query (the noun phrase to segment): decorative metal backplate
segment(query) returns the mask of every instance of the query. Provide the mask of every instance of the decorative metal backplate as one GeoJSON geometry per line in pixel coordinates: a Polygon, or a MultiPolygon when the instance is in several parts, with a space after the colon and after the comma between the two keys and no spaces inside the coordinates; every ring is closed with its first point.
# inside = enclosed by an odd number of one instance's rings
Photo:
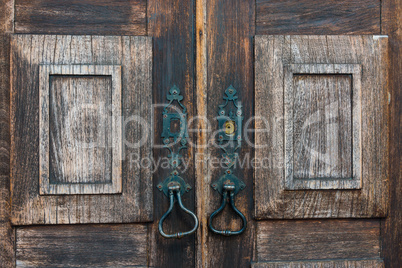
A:
{"type": "Polygon", "coordinates": [[[163,182],[158,184],[157,188],[167,196],[170,194],[168,188],[173,185],[177,185],[180,186],[180,193],[183,194],[192,189],[179,174],[178,168],[182,161],[183,156],[179,153],[183,150],[187,148],[187,140],[188,136],[187,125],[187,116],[186,107],[181,102],[183,98],[178,87],[174,85],[169,91],[167,98],[169,102],[164,108],[162,113],[163,121],[163,125],[161,137],[163,141],[163,147],[169,150],[168,159],[169,157],[169,165],[173,170],[169,176],[163,182]],[[179,130],[175,131],[171,128],[173,121],[178,121],[179,125],[179,130]],[[176,100],[177,105],[173,105],[176,100]]]}
{"type": "Polygon", "coordinates": [[[242,123],[244,118],[242,108],[241,101],[239,103],[236,89],[231,84],[225,91],[225,95],[223,98],[225,104],[219,105],[217,120],[218,120],[218,137],[217,135],[218,145],[222,150],[223,163],[227,166],[224,175],[210,185],[222,195],[223,190],[223,185],[232,185],[236,187],[234,193],[236,194],[241,190],[245,188],[245,183],[233,175],[233,169],[239,155],[238,152],[241,147],[242,141],[242,123]]]}

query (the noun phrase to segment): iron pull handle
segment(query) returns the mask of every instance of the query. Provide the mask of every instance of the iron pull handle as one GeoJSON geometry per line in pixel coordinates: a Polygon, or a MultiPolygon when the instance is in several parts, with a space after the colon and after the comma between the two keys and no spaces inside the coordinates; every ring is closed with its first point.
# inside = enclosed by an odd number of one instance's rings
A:
{"type": "Polygon", "coordinates": [[[176,185],[174,186],[170,186],[169,189],[169,197],[170,203],[169,208],[164,215],[160,219],[158,228],[161,235],[166,238],[181,238],[187,235],[189,235],[193,233],[197,230],[199,222],[197,216],[192,212],[184,206],[181,199],[180,186],[176,185]],[[174,194],[176,194],[176,197],[180,208],[186,213],[192,216],[195,222],[194,226],[190,231],[174,233],[175,234],[166,234],[163,230],[163,222],[171,212],[173,208],[174,204],[174,194]]]}
{"type": "Polygon", "coordinates": [[[235,192],[235,186],[231,185],[224,185],[223,188],[222,199],[222,203],[220,207],[215,211],[212,213],[209,219],[209,227],[211,231],[217,234],[226,235],[224,236],[238,235],[242,233],[243,233],[246,228],[247,224],[247,221],[244,215],[236,208],[234,200],[235,192]],[[213,218],[223,210],[227,203],[228,193],[229,191],[229,202],[232,208],[238,216],[242,219],[243,225],[241,229],[237,231],[225,230],[218,230],[213,227],[213,218]]]}

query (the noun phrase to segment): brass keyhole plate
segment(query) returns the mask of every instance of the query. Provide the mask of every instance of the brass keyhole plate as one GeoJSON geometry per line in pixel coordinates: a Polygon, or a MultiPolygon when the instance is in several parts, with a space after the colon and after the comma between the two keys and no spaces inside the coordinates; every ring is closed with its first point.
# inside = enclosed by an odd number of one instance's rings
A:
{"type": "Polygon", "coordinates": [[[228,135],[234,135],[235,131],[235,122],[231,120],[229,120],[225,122],[225,133],[228,135]]]}

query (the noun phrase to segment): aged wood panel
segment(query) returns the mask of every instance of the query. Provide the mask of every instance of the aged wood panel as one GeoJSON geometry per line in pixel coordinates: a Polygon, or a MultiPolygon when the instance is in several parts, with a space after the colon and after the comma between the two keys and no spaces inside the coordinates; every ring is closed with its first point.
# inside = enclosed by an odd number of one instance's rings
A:
{"type": "Polygon", "coordinates": [[[307,75],[296,75],[293,77],[294,87],[294,103],[292,104],[294,110],[292,119],[294,128],[294,163],[294,178],[299,179],[330,178],[340,179],[352,177],[352,155],[351,150],[352,146],[351,101],[351,75],[317,75],[309,74],[307,75]],[[319,153],[317,154],[309,154],[306,150],[311,150],[319,153]],[[304,124],[306,118],[310,119],[310,124],[304,124]],[[333,120],[339,120],[339,124],[334,124],[333,120]],[[327,120],[329,124],[324,124],[327,120]]]}
{"type": "Polygon", "coordinates": [[[390,184],[389,201],[390,205],[388,217],[381,222],[382,255],[384,258],[386,267],[402,267],[402,206],[402,134],[401,129],[402,117],[402,102],[401,98],[402,88],[402,33],[401,29],[402,19],[402,1],[398,0],[384,0],[382,6],[382,34],[389,34],[390,64],[390,70],[389,83],[391,95],[390,98],[391,107],[390,148],[390,184]]]}
{"type": "MultiPolygon", "coordinates": [[[[206,81],[206,89],[202,92],[196,91],[200,98],[206,98],[204,110],[199,110],[201,116],[206,115],[208,122],[203,122],[204,128],[209,132],[202,134],[207,136],[208,146],[205,150],[203,155],[197,155],[197,162],[206,161],[206,173],[199,179],[203,180],[203,189],[199,191],[201,195],[197,201],[197,207],[201,206],[205,227],[201,226],[201,246],[203,250],[199,267],[215,267],[224,265],[226,267],[248,267],[253,257],[254,251],[255,228],[252,220],[253,194],[253,169],[250,163],[253,153],[252,143],[255,139],[252,133],[243,131],[243,141],[239,159],[245,163],[244,167],[235,167],[235,175],[246,183],[246,188],[237,194],[235,198],[236,207],[246,216],[248,223],[246,231],[239,236],[227,237],[216,235],[207,229],[207,217],[221,205],[221,195],[211,187],[211,183],[223,175],[224,169],[217,163],[222,157],[222,150],[214,145],[216,138],[212,133],[219,129],[216,118],[219,107],[224,101],[223,97],[226,89],[231,85],[237,90],[238,99],[243,106],[244,123],[252,117],[254,101],[253,70],[253,39],[255,27],[255,1],[208,0],[204,3],[207,7],[205,17],[206,59],[205,63],[206,81]]],[[[237,230],[241,228],[241,220],[228,206],[214,221],[215,228],[222,230],[237,230]]]]}
{"type": "Polygon", "coordinates": [[[360,166],[361,152],[360,138],[362,130],[361,125],[361,65],[355,64],[293,64],[284,66],[284,95],[285,101],[284,105],[285,157],[285,189],[361,189],[361,170],[360,166]],[[338,80],[345,75],[349,77],[343,83],[338,80]],[[342,166],[349,168],[349,173],[343,173],[342,166]],[[323,75],[327,77],[326,81],[322,81],[323,75]],[[323,127],[318,126],[318,130],[313,130],[318,124],[323,127]],[[315,77],[314,85],[313,82],[311,77],[315,77]],[[305,81],[309,76],[311,81],[305,81]],[[299,79],[303,79],[302,85],[299,79]],[[332,81],[327,78],[332,77],[332,81]]]}
{"type": "Polygon", "coordinates": [[[128,35],[146,35],[146,12],[147,0],[141,0],[63,0],[59,1],[45,0],[15,0],[15,33],[69,34],[128,35]]]}
{"type": "Polygon", "coordinates": [[[14,17],[13,19],[14,13],[14,1],[12,0],[1,0],[0,3],[0,11],[1,9],[0,16],[0,33],[9,33],[13,32],[14,28],[14,17]]]}
{"type": "Polygon", "coordinates": [[[134,145],[151,130],[148,126],[152,120],[150,111],[152,100],[151,91],[152,57],[151,38],[147,37],[80,36],[28,35],[14,35],[12,39],[11,96],[11,172],[12,222],[17,225],[40,224],[110,223],[149,221],[153,216],[152,175],[148,168],[143,168],[134,161],[139,154],[151,159],[152,154],[151,147],[152,140],[148,139],[142,147],[134,145]],[[123,181],[122,194],[102,195],[39,196],[39,68],[40,64],[59,65],[122,65],[122,106],[126,140],[124,146],[122,175],[123,181]]]}
{"type": "Polygon", "coordinates": [[[252,264],[251,268],[297,268],[308,267],[343,268],[373,268],[378,268],[385,267],[383,260],[379,259],[360,259],[356,260],[338,260],[316,261],[298,261],[278,262],[256,263],[252,264]]]}
{"type": "Polygon", "coordinates": [[[50,106],[46,113],[49,113],[51,119],[48,121],[49,129],[53,130],[50,136],[49,148],[49,161],[48,163],[51,168],[49,177],[50,183],[57,184],[66,184],[107,183],[111,181],[112,155],[110,148],[112,148],[111,142],[113,133],[112,128],[111,117],[106,113],[111,104],[111,76],[88,76],[80,77],[74,76],[70,77],[63,75],[50,75],[50,90],[49,102],[50,106]],[[73,148],[69,148],[70,143],[75,143],[73,148]]]}
{"type": "Polygon", "coordinates": [[[17,228],[16,235],[16,266],[19,267],[147,267],[148,259],[147,226],[138,224],[126,224],[122,225],[103,225],[49,226],[23,227],[17,228]]]}
{"type": "Polygon", "coordinates": [[[9,36],[2,33],[0,33],[0,263],[5,267],[13,267],[14,251],[13,239],[14,235],[10,220],[10,183],[10,113],[10,99],[9,76],[10,72],[9,55],[9,44],[10,40],[9,36]]]}
{"type": "Polygon", "coordinates": [[[269,34],[349,34],[380,34],[380,30],[381,0],[331,0],[327,1],[313,0],[256,0],[256,32],[258,35],[269,34]]]}
{"type": "Polygon", "coordinates": [[[122,183],[122,114],[122,93],[121,66],[105,65],[39,65],[39,100],[40,114],[39,118],[40,160],[40,194],[96,194],[121,193],[122,183]]]}
{"type": "MultiPolygon", "coordinates": [[[[266,148],[256,148],[256,159],[271,158],[272,164],[255,170],[255,210],[257,219],[276,218],[292,218],[383,217],[387,214],[388,194],[388,105],[387,71],[388,47],[387,38],[383,36],[257,36],[255,42],[256,74],[255,115],[266,119],[270,124],[270,130],[256,133],[256,144],[266,148]],[[354,191],[307,191],[284,191],[284,122],[283,118],[284,92],[283,70],[286,64],[362,64],[361,120],[361,133],[360,142],[362,146],[361,173],[362,189],[354,191]]],[[[266,128],[261,122],[257,120],[256,129],[266,128]]],[[[353,131],[359,128],[353,125],[353,131]]]]}
{"type": "MultiPolygon", "coordinates": [[[[152,91],[154,104],[167,104],[166,96],[170,88],[175,85],[179,88],[184,98],[182,103],[186,106],[189,118],[194,117],[194,87],[195,49],[194,14],[195,0],[149,0],[148,5],[148,34],[153,37],[154,62],[152,91]]],[[[156,185],[164,180],[172,170],[161,165],[157,165],[154,175],[154,202],[155,220],[149,234],[152,242],[150,257],[150,265],[158,267],[193,267],[195,260],[195,235],[187,236],[179,240],[175,239],[165,239],[159,234],[157,225],[160,218],[168,210],[168,198],[157,189],[156,185]]],[[[188,149],[182,151],[183,161],[188,165],[186,169],[179,168],[183,171],[182,176],[193,189],[183,196],[183,203],[190,211],[195,211],[196,179],[194,173],[194,146],[189,146],[188,149]]],[[[192,229],[193,219],[175,207],[171,214],[165,222],[164,230],[169,233],[188,230],[192,229]]],[[[154,127],[155,131],[154,136],[154,145],[161,145],[162,122],[161,115],[162,110],[159,106],[155,111],[154,127]]],[[[154,148],[155,162],[166,159],[168,152],[165,148],[154,148]]],[[[189,133],[188,143],[196,143],[194,133],[189,133]]]]}
{"type": "Polygon", "coordinates": [[[380,251],[380,222],[377,218],[372,220],[313,220],[307,221],[303,220],[263,221],[257,223],[257,261],[306,260],[335,259],[366,258],[370,258],[379,257],[380,251]]]}

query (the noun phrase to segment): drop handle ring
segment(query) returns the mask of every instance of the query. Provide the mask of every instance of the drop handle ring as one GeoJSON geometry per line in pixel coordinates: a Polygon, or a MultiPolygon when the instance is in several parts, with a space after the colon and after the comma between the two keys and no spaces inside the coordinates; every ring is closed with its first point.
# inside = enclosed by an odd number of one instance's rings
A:
{"type": "Polygon", "coordinates": [[[235,192],[235,186],[233,185],[229,185],[225,184],[223,187],[222,197],[222,201],[221,205],[217,210],[212,213],[209,219],[209,227],[211,231],[217,234],[223,235],[226,236],[238,235],[244,232],[247,226],[247,221],[244,215],[236,208],[234,200],[235,192]],[[243,225],[241,229],[237,231],[225,230],[218,230],[213,227],[213,218],[223,210],[227,203],[228,193],[229,191],[229,202],[232,208],[238,216],[242,219],[243,225]]]}
{"type": "Polygon", "coordinates": [[[171,185],[173,186],[169,186],[169,196],[170,204],[168,209],[164,215],[160,219],[158,228],[161,235],[166,238],[181,238],[185,236],[189,235],[193,233],[197,230],[199,223],[197,216],[183,205],[181,198],[180,187],[179,185],[171,185]],[[180,208],[186,213],[192,216],[194,220],[195,223],[193,228],[189,231],[183,232],[179,232],[172,234],[166,234],[163,230],[163,222],[171,212],[173,208],[175,200],[174,199],[175,193],[180,208]]]}

